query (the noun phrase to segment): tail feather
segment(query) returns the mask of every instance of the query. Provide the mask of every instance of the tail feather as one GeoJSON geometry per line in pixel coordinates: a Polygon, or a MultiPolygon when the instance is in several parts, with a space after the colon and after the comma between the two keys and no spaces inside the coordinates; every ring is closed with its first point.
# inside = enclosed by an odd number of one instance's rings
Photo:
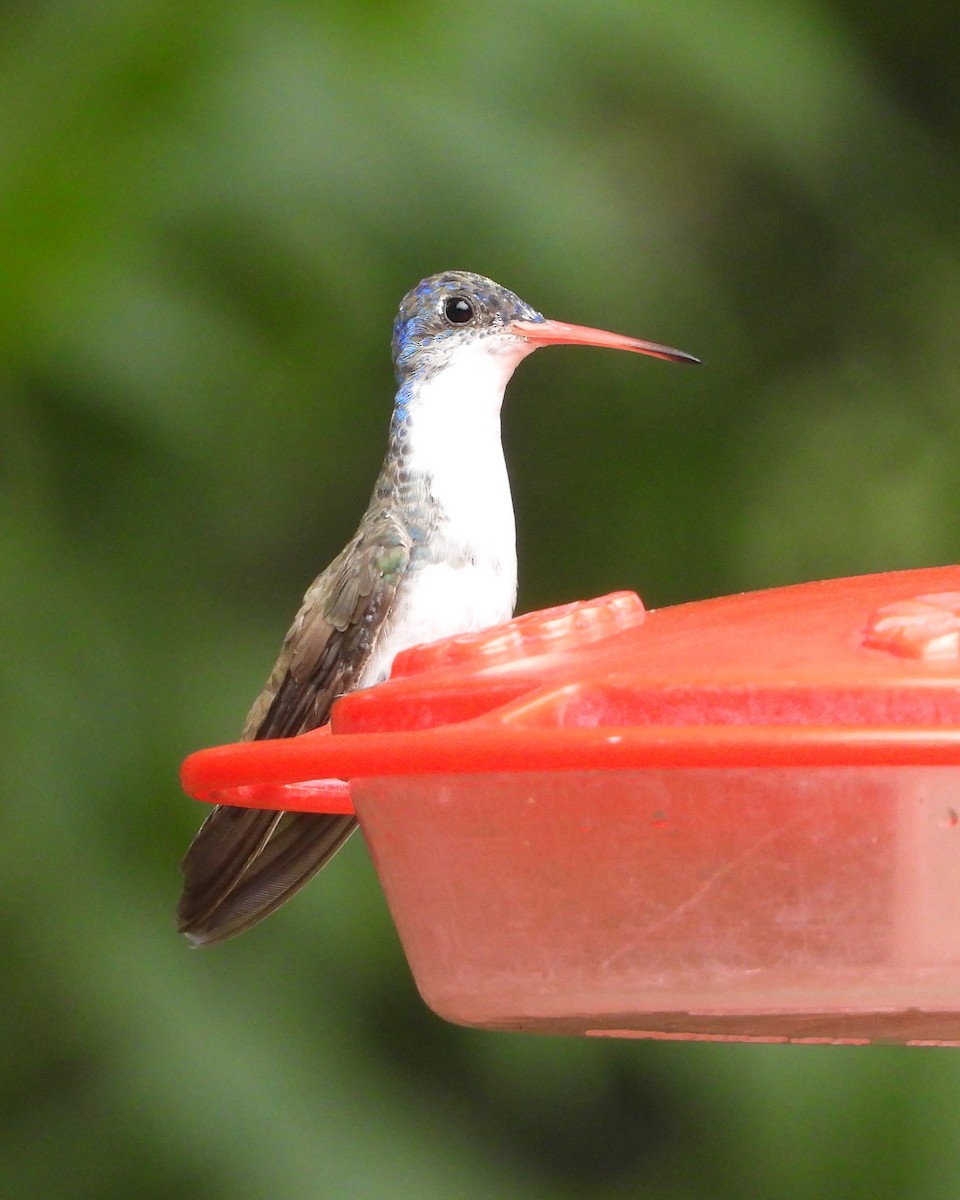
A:
{"type": "Polygon", "coordinates": [[[274,911],[303,886],[331,859],[357,826],[354,816],[307,813],[285,814],[252,809],[222,807],[214,810],[201,828],[181,864],[185,882],[177,913],[179,929],[196,946],[214,945],[248,929],[274,911]]]}

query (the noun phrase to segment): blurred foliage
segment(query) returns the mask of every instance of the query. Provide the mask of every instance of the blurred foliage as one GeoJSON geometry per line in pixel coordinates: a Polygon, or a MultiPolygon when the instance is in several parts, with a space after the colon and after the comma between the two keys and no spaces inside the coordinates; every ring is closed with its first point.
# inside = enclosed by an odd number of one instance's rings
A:
{"type": "Polygon", "coordinates": [[[504,422],[520,531],[522,610],[630,586],[651,605],[822,576],[960,559],[960,365],[955,327],[960,304],[958,17],[952,5],[758,0],[455,5],[263,0],[9,0],[0,11],[0,600],[5,812],[0,897],[3,943],[0,1192],[7,1196],[272,1199],[328,1196],[661,1198],[954,1197],[960,1187],[960,1154],[951,1121],[960,1099],[958,1052],[587,1042],[485,1035],[444,1026],[419,1004],[360,839],[297,901],[249,936],[212,953],[189,953],[172,931],[178,860],[200,816],[177,791],[176,764],[192,748],[233,738],[306,585],[352,530],[379,465],[392,391],[387,339],[397,300],[422,275],[453,266],[489,273],[552,316],[667,341],[704,357],[697,372],[590,350],[550,350],[524,365],[510,389],[504,422]]]}

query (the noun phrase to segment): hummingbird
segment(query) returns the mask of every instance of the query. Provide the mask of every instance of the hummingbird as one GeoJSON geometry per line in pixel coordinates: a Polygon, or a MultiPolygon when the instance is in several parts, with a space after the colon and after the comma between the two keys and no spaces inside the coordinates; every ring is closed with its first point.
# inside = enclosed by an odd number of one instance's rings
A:
{"type": "MultiPolygon", "coordinates": [[[[243,728],[243,740],[290,737],[326,724],[335,699],[352,690],[372,686],[388,677],[395,655],[411,646],[496,625],[512,618],[518,590],[514,512],[501,440],[500,415],[505,388],[518,364],[541,345],[569,344],[616,348],[675,362],[697,363],[697,358],[673,348],[608,332],[547,319],[515,294],[480,274],[449,270],[424,279],[403,298],[393,328],[392,353],[397,385],[385,457],[367,509],[352,539],[309,588],[282,645],[278,659],[243,728]]],[[[179,929],[195,946],[213,945],[250,928],[290,898],[328,862],[357,826],[354,816],[269,811],[217,805],[204,821],[182,861],[184,885],[177,912],[179,929]]]]}

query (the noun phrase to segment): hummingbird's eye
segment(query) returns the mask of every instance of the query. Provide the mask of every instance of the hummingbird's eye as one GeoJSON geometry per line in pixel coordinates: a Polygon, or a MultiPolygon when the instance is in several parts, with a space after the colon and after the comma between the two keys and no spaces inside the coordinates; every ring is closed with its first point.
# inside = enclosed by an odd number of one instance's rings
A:
{"type": "Polygon", "coordinates": [[[453,324],[465,324],[474,318],[474,310],[472,304],[463,297],[451,297],[445,301],[443,310],[446,320],[453,324]]]}

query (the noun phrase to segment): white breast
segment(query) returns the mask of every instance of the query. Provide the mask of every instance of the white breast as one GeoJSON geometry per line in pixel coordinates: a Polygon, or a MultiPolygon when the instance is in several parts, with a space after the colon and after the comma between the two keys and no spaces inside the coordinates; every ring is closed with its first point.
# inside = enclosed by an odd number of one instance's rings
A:
{"type": "Polygon", "coordinates": [[[446,366],[422,384],[409,407],[409,470],[423,474],[445,517],[430,541],[437,561],[421,566],[406,577],[375,654],[363,676],[363,687],[386,676],[396,654],[405,647],[495,625],[512,617],[517,592],[517,563],[514,513],[501,441],[500,412],[505,388],[517,364],[534,348],[519,340],[494,338],[459,347],[446,366]]]}

